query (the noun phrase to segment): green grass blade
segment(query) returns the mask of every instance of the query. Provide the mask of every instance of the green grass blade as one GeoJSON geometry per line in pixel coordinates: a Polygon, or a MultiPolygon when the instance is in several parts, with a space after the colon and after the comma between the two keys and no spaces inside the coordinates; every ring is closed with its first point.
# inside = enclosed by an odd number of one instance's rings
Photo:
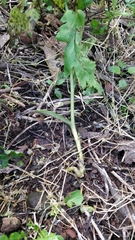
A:
{"type": "Polygon", "coordinates": [[[66,118],[52,111],[44,110],[37,110],[34,112],[41,113],[42,114],[51,116],[58,119],[67,124],[71,127],[71,123],[70,120],[69,120],[66,118]]]}

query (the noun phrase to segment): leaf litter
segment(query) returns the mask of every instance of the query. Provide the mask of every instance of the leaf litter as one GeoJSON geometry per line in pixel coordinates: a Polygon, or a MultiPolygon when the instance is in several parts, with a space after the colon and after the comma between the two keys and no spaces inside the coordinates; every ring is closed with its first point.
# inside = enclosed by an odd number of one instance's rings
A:
{"type": "MultiPolygon", "coordinates": [[[[109,72],[109,67],[112,66],[116,56],[114,51],[118,51],[118,58],[128,66],[134,64],[134,47],[132,43],[132,36],[127,40],[131,30],[128,24],[128,20],[116,19],[116,21],[111,23],[112,28],[102,40],[96,36],[96,42],[90,50],[88,56],[96,62],[96,76],[101,83],[104,90],[103,96],[100,98],[93,94],[93,101],[88,101],[80,94],[76,93],[77,100],[75,103],[76,124],[81,138],[85,162],[86,171],[83,179],[77,179],[75,175],[66,171],[68,166],[76,165],[76,149],[69,127],[54,118],[49,117],[33,115],[33,110],[38,109],[43,107],[49,109],[57,102],[58,107],[54,107],[55,111],[69,115],[70,107],[70,102],[66,100],[66,104],[61,104],[64,99],[69,99],[68,80],[59,86],[63,99],[56,99],[54,93],[54,89],[58,74],[62,70],[63,60],[60,60],[60,65],[57,67],[59,55],[62,55],[63,49],[58,42],[54,41],[53,27],[56,31],[59,26],[59,19],[47,18],[46,29],[41,33],[38,41],[34,46],[21,42],[21,39],[13,49],[8,48],[8,39],[1,40],[1,47],[0,75],[1,85],[0,145],[8,149],[24,151],[25,156],[22,160],[23,166],[17,165],[16,159],[9,160],[9,166],[0,171],[0,204],[1,208],[0,213],[2,218],[9,215],[23,220],[19,224],[19,228],[24,229],[29,232],[27,225],[29,217],[35,224],[37,223],[42,227],[52,231],[60,235],[65,239],[130,239],[134,239],[135,214],[134,201],[135,192],[134,187],[135,176],[134,159],[135,155],[134,150],[134,100],[131,105],[130,98],[134,99],[134,75],[127,73],[126,68],[123,74],[127,80],[127,86],[125,90],[120,90],[118,86],[120,76],[109,72]],[[73,206],[69,208],[63,204],[53,216],[46,215],[41,195],[48,197],[48,203],[54,211],[54,207],[73,191],[81,189],[84,199],[85,212],[81,213],[78,206],[73,206]],[[35,214],[27,202],[28,197],[32,193],[39,196],[37,202],[35,214]],[[55,84],[49,85],[47,80],[54,80],[55,84]],[[87,207],[92,207],[93,212],[88,212],[87,207]],[[111,48],[111,53],[107,50],[111,48]],[[124,32],[125,27],[128,29],[124,32]]],[[[85,30],[85,37],[89,38],[92,35],[90,31],[85,30]]],[[[5,21],[0,27],[6,35],[5,21]]],[[[7,16],[1,11],[4,21],[7,16]]],[[[0,232],[5,232],[2,225],[0,232]]],[[[1,34],[0,39],[4,36],[1,34]]],[[[12,227],[9,232],[13,231],[12,227]]]]}

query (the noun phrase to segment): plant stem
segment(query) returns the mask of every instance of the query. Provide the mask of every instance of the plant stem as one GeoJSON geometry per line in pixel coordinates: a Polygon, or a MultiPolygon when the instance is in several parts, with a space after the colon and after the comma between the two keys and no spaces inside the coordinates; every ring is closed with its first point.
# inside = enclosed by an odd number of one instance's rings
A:
{"type": "Polygon", "coordinates": [[[70,113],[70,120],[52,111],[44,110],[37,110],[33,112],[36,112],[41,113],[47,115],[49,115],[58,119],[68,124],[71,129],[76,145],[79,156],[79,159],[78,168],[76,167],[70,167],[69,166],[68,171],[74,171],[78,177],[83,177],[84,175],[85,168],[84,165],[84,160],[81,146],[80,137],[78,135],[75,123],[74,106],[74,92],[76,81],[76,77],[74,71],[74,69],[71,70],[70,79],[70,113]]]}
{"type": "Polygon", "coordinates": [[[71,102],[70,104],[70,108],[71,114],[70,112],[71,120],[71,130],[75,141],[79,156],[79,165],[78,163],[79,169],[75,168],[77,167],[70,167],[69,171],[70,170],[71,170],[75,171],[78,176],[80,177],[84,176],[84,171],[85,169],[84,164],[84,160],[81,146],[80,137],[78,135],[75,123],[74,106],[74,93],[76,77],[75,78],[74,70],[72,70],[70,76],[70,98],[71,102]]]}

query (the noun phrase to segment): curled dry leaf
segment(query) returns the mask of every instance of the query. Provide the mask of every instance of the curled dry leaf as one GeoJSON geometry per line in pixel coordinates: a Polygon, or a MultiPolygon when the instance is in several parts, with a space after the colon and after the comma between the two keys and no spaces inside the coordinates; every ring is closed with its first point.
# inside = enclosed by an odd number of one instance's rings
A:
{"type": "Polygon", "coordinates": [[[49,40],[45,39],[44,41],[40,39],[38,40],[38,44],[39,46],[44,52],[46,58],[45,60],[49,68],[51,74],[54,80],[56,80],[59,72],[61,71],[60,67],[57,65],[63,66],[64,62],[62,54],[64,49],[66,45],[57,41],[56,40],[55,38],[51,37],[49,40]],[[57,58],[59,54],[59,61],[57,58]],[[58,49],[57,47],[58,45],[58,49]]]}
{"type": "Polygon", "coordinates": [[[58,61],[56,60],[57,52],[55,49],[53,49],[50,43],[46,41],[42,42],[39,42],[39,45],[42,50],[43,50],[46,57],[46,59],[45,60],[49,68],[51,74],[54,80],[57,78],[59,71],[60,73],[60,68],[58,67],[57,66],[58,61]]]}
{"type": "Polygon", "coordinates": [[[46,23],[47,27],[49,25],[53,27],[57,30],[58,30],[58,29],[61,24],[60,20],[53,14],[47,13],[49,14],[45,14],[47,15],[43,18],[43,22],[46,23]]]}

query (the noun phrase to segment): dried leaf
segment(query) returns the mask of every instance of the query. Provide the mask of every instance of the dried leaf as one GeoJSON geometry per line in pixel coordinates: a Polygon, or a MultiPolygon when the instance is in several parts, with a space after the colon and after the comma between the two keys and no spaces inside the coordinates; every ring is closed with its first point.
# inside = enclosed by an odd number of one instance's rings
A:
{"type": "Polygon", "coordinates": [[[4,174],[2,173],[7,174],[8,174],[14,170],[18,168],[16,166],[8,167],[10,166],[6,167],[2,169],[0,169],[0,174],[4,174]]]}
{"type": "Polygon", "coordinates": [[[5,44],[9,41],[10,37],[10,35],[6,33],[0,36],[0,49],[2,49],[5,44]]]}
{"type": "Polygon", "coordinates": [[[87,138],[91,139],[95,139],[100,140],[98,139],[109,137],[109,133],[107,130],[105,133],[99,132],[87,131],[87,129],[82,127],[80,127],[79,129],[78,127],[78,132],[80,135],[82,139],[87,139],[87,138]]]}
{"type": "Polygon", "coordinates": [[[56,59],[57,55],[57,51],[54,47],[53,49],[51,43],[49,43],[46,39],[46,41],[42,42],[44,41],[40,42],[40,41],[38,42],[40,47],[44,52],[46,58],[45,60],[47,64],[51,74],[54,80],[56,80],[59,72],[60,72],[60,67],[56,66],[58,65],[58,60],[56,59]]]}
{"type": "Polygon", "coordinates": [[[123,151],[125,152],[123,160],[124,158],[124,163],[129,164],[131,165],[134,161],[135,163],[135,141],[125,140],[120,142],[119,142],[117,147],[118,151],[123,151]]]}

